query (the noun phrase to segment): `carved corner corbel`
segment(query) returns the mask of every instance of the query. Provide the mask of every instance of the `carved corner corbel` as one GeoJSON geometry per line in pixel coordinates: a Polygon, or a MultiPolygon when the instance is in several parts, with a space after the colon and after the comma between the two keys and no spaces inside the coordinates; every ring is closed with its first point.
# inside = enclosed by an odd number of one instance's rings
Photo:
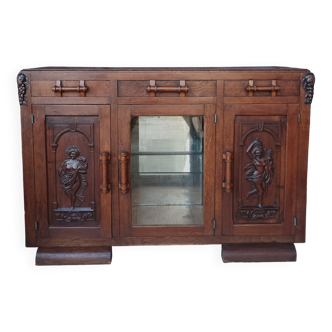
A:
{"type": "Polygon", "coordinates": [[[28,77],[23,74],[24,73],[19,73],[17,76],[18,91],[19,101],[20,105],[25,106],[27,106],[28,105],[27,100],[27,93],[29,82],[28,77]]]}
{"type": "Polygon", "coordinates": [[[315,75],[314,74],[310,72],[302,79],[302,86],[304,89],[306,93],[305,94],[305,104],[311,104],[312,102],[313,97],[314,93],[315,75]]]}

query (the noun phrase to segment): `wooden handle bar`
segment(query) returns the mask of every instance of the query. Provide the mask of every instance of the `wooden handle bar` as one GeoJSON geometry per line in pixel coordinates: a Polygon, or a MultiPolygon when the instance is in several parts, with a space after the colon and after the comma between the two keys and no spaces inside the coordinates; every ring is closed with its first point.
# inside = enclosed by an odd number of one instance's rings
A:
{"type": "Polygon", "coordinates": [[[146,91],[150,93],[150,97],[155,97],[155,93],[158,92],[178,92],[180,95],[180,97],[184,97],[186,96],[185,94],[189,91],[189,87],[185,85],[185,80],[180,80],[180,85],[178,86],[156,86],[155,81],[156,80],[150,80],[150,86],[149,84],[146,91]]]}
{"type": "Polygon", "coordinates": [[[278,86],[271,86],[263,87],[251,86],[247,86],[246,89],[247,92],[254,91],[271,91],[269,92],[276,91],[280,91],[280,87],[278,86]]]}
{"type": "Polygon", "coordinates": [[[227,190],[225,191],[229,193],[231,192],[233,187],[233,183],[231,183],[232,179],[232,169],[233,153],[229,152],[225,152],[227,153],[223,154],[223,161],[224,159],[226,164],[225,171],[225,181],[223,181],[223,187],[227,190]]]}
{"type": "Polygon", "coordinates": [[[102,193],[107,193],[110,189],[112,184],[108,183],[107,172],[107,168],[108,160],[110,160],[110,154],[107,152],[103,152],[100,154],[101,170],[101,179],[100,188],[102,193]]]}
{"type": "Polygon", "coordinates": [[[129,153],[125,152],[121,152],[118,156],[119,162],[120,163],[119,170],[119,186],[121,193],[125,194],[126,193],[128,192],[130,185],[129,186],[128,173],[128,169],[129,153]]]}
{"type": "Polygon", "coordinates": [[[280,91],[280,86],[277,85],[277,81],[276,80],[272,80],[271,86],[266,86],[262,87],[254,86],[253,82],[254,82],[253,80],[249,80],[249,85],[245,87],[247,88],[245,90],[248,92],[250,97],[253,96],[253,92],[266,91],[267,91],[271,92],[271,96],[274,97],[276,96],[276,92],[279,91],[280,91]]]}
{"type": "Polygon", "coordinates": [[[55,86],[52,89],[53,92],[80,92],[84,91],[85,92],[87,91],[87,87],[86,86],[82,87],[78,86],[79,87],[65,87],[59,86],[61,87],[55,86]]]}
{"type": "Polygon", "coordinates": [[[189,91],[189,87],[187,86],[150,86],[150,84],[147,88],[147,92],[179,92],[177,93],[185,92],[185,93],[189,91]]]}
{"type": "Polygon", "coordinates": [[[85,94],[88,89],[86,85],[85,87],[84,80],[81,80],[79,86],[73,87],[64,87],[61,85],[61,81],[56,81],[56,85],[52,87],[52,91],[57,93],[57,96],[60,97],[62,92],[80,92],[81,96],[85,98],[85,94]]]}

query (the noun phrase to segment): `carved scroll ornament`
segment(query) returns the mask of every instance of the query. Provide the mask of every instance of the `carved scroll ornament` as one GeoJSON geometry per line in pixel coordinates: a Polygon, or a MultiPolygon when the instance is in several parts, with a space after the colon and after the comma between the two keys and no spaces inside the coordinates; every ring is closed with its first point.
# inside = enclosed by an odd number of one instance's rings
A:
{"type": "Polygon", "coordinates": [[[61,184],[65,194],[71,201],[71,210],[75,209],[76,202],[78,201],[78,205],[80,206],[84,200],[83,194],[88,185],[86,178],[87,171],[88,167],[88,164],[85,157],[79,157],[80,153],[80,149],[74,145],[72,145],[67,147],[65,154],[66,154],[67,158],[62,164],[58,170],[58,174],[60,178],[61,184]]]}
{"type": "Polygon", "coordinates": [[[28,105],[26,99],[27,99],[27,95],[26,95],[28,88],[28,79],[24,74],[20,73],[19,73],[17,77],[18,91],[19,101],[20,105],[26,106],[28,105]]]}
{"type": "Polygon", "coordinates": [[[303,78],[302,83],[302,85],[306,92],[305,97],[305,104],[311,104],[313,99],[314,91],[315,77],[313,73],[309,73],[303,78]]]}
{"type": "Polygon", "coordinates": [[[80,211],[72,210],[73,211],[56,212],[55,215],[56,219],[61,220],[68,222],[74,222],[72,221],[79,222],[83,222],[90,219],[91,220],[93,220],[93,212],[80,211]]]}

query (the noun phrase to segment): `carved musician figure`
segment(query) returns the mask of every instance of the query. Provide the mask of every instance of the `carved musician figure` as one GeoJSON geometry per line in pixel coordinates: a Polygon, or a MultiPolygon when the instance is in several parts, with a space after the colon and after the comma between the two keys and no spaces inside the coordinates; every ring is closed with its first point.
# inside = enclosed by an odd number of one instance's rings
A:
{"type": "Polygon", "coordinates": [[[80,151],[78,147],[74,145],[70,145],[72,146],[68,146],[65,153],[68,159],[63,162],[58,171],[58,175],[59,175],[62,187],[66,196],[70,198],[71,202],[71,210],[75,209],[76,198],[79,202],[79,207],[84,200],[83,192],[88,185],[85,174],[87,173],[88,165],[85,157],[79,157],[80,151]]]}
{"type": "Polygon", "coordinates": [[[247,193],[247,198],[254,197],[258,197],[258,207],[262,208],[262,200],[264,192],[267,194],[267,188],[269,184],[271,184],[274,172],[274,169],[272,157],[273,153],[272,149],[268,149],[264,148],[260,138],[256,138],[249,146],[246,152],[251,160],[251,162],[244,167],[247,171],[246,170],[245,178],[249,181],[253,188],[254,189],[247,193]]]}

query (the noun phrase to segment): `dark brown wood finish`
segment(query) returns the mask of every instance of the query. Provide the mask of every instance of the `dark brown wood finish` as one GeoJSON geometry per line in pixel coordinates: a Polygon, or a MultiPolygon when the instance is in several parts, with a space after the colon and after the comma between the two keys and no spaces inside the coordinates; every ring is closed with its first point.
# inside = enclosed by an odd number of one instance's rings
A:
{"type": "Polygon", "coordinates": [[[119,158],[125,160],[125,163],[120,161],[120,166],[119,173],[121,181],[119,186],[121,192],[119,201],[120,207],[120,235],[123,237],[132,236],[136,237],[151,236],[195,236],[199,235],[204,236],[208,236],[213,235],[214,205],[214,188],[215,166],[215,125],[214,121],[215,105],[209,104],[207,105],[188,105],[182,106],[176,105],[172,106],[158,105],[154,106],[150,105],[128,106],[119,106],[119,158]],[[191,225],[177,226],[133,226],[131,222],[132,218],[131,193],[126,194],[125,188],[130,187],[131,179],[131,158],[127,159],[127,152],[129,157],[131,148],[130,143],[130,116],[162,116],[160,115],[175,116],[204,116],[204,125],[205,123],[204,133],[204,226],[191,225]],[[126,186],[121,182],[125,181],[126,186]]]}
{"type": "Polygon", "coordinates": [[[174,244],[267,244],[263,246],[239,247],[224,247],[223,252],[230,255],[228,260],[245,259],[241,250],[251,252],[251,261],[294,260],[293,242],[305,242],[306,192],[310,113],[315,81],[314,75],[305,69],[274,67],[239,68],[48,68],[22,70],[17,78],[21,111],[26,232],[26,246],[40,246],[36,264],[81,264],[107,261],[108,248],[115,245],[174,244]],[[131,201],[130,116],[204,116],[204,225],[162,226],[131,226],[131,201]],[[119,163],[118,155],[127,151],[129,159],[119,163]],[[267,246],[270,242],[288,244],[284,246],[267,246]]]}
{"type": "MultiPolygon", "coordinates": [[[[81,236],[85,233],[87,237],[102,234],[107,237],[111,237],[111,225],[107,220],[111,212],[111,196],[109,192],[101,194],[100,183],[103,179],[99,170],[100,155],[101,151],[110,153],[110,111],[109,106],[48,106],[35,106],[33,109],[36,119],[34,126],[34,136],[36,168],[36,207],[38,212],[36,218],[39,226],[38,237],[54,237],[64,233],[65,237],[72,236],[81,236]]],[[[110,167],[105,165],[106,174],[110,172],[110,167]]]]}
{"type": "Polygon", "coordinates": [[[239,105],[229,105],[225,108],[224,143],[224,151],[233,151],[234,155],[233,181],[235,190],[224,193],[223,203],[223,235],[279,235],[294,234],[293,218],[295,214],[296,176],[297,138],[297,132],[292,128],[297,127],[298,106],[281,105],[239,105]]]}
{"type": "Polygon", "coordinates": [[[112,247],[71,247],[65,248],[38,248],[36,255],[36,265],[80,265],[103,264],[110,264],[112,259],[112,247]]]}
{"type": "Polygon", "coordinates": [[[25,216],[25,235],[26,233],[25,242],[27,247],[31,247],[36,246],[36,227],[35,223],[36,217],[36,204],[35,185],[34,162],[33,137],[33,127],[32,120],[33,118],[31,108],[31,93],[29,93],[31,88],[28,83],[31,81],[30,74],[25,74],[19,73],[18,78],[18,82],[19,102],[21,106],[21,129],[23,169],[24,200],[25,216]],[[23,94],[22,92],[22,84],[24,84],[23,94]]]}
{"type": "Polygon", "coordinates": [[[128,166],[130,157],[128,152],[122,152],[118,155],[119,163],[119,175],[120,173],[119,180],[119,187],[122,194],[126,194],[128,191],[130,187],[129,181],[128,178],[129,168],[128,166]]]}
{"type": "Polygon", "coordinates": [[[106,193],[110,190],[111,186],[111,185],[108,181],[109,176],[108,175],[108,168],[107,166],[109,158],[110,160],[110,155],[109,153],[104,151],[105,152],[101,152],[100,156],[101,170],[102,178],[101,176],[100,188],[102,193],[106,193]]]}
{"type": "Polygon", "coordinates": [[[296,261],[297,256],[295,247],[293,243],[277,244],[272,243],[270,244],[222,244],[222,259],[224,263],[235,262],[291,262],[296,261]]]}

